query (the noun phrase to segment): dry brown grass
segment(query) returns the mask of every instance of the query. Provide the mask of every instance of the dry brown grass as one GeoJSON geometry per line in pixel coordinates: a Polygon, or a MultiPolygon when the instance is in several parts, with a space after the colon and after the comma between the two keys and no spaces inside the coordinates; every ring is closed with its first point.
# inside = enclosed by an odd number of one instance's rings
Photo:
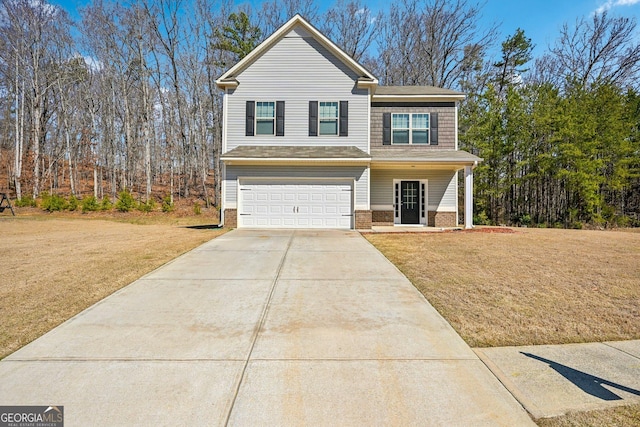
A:
{"type": "Polygon", "coordinates": [[[540,229],[518,229],[516,233],[508,234],[454,232],[425,234],[370,234],[365,236],[402,271],[471,346],[481,347],[640,339],[640,233],[622,232],[540,229]]]}
{"type": "Polygon", "coordinates": [[[0,216],[0,326],[0,358],[6,356],[84,309],[179,255],[220,234],[222,230],[185,228],[190,225],[217,224],[218,220],[202,216],[182,218],[166,215],[119,215],[106,217],[92,216],[35,214],[30,216],[0,216]]]}
{"type": "Polygon", "coordinates": [[[623,406],[609,409],[585,412],[577,412],[554,418],[536,420],[537,424],[542,427],[586,427],[617,426],[621,427],[636,426],[640,425],[640,405],[635,405],[623,406]]]}

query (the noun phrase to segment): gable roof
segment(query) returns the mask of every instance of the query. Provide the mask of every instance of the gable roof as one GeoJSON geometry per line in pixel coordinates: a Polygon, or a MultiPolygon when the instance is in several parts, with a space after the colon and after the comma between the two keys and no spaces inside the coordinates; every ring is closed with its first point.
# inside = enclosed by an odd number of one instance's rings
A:
{"type": "Polygon", "coordinates": [[[265,40],[255,48],[246,56],[227,71],[215,81],[216,85],[220,88],[231,87],[235,87],[239,84],[236,78],[241,72],[247,68],[287,34],[296,27],[301,26],[315,39],[358,75],[358,85],[363,86],[374,86],[378,84],[377,78],[313,26],[298,14],[297,14],[265,40]]]}

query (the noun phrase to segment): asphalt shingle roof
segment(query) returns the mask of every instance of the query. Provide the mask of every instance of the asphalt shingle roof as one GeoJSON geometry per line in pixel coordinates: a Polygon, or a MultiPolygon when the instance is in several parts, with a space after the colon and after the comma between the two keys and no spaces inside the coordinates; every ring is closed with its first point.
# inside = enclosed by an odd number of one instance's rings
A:
{"type": "Polygon", "coordinates": [[[265,159],[368,159],[371,157],[366,153],[355,146],[239,146],[222,155],[223,158],[242,158],[265,159]]]}
{"type": "Polygon", "coordinates": [[[443,162],[447,163],[466,162],[477,162],[482,161],[482,158],[462,150],[435,149],[427,147],[404,147],[392,146],[394,147],[374,148],[371,149],[371,157],[373,162],[379,161],[414,162],[443,162]]]}
{"type": "Polygon", "coordinates": [[[460,96],[464,96],[463,93],[448,89],[440,88],[432,86],[378,86],[375,90],[374,97],[378,95],[397,96],[425,96],[432,95],[436,96],[441,95],[446,95],[450,96],[455,95],[460,96]]]}

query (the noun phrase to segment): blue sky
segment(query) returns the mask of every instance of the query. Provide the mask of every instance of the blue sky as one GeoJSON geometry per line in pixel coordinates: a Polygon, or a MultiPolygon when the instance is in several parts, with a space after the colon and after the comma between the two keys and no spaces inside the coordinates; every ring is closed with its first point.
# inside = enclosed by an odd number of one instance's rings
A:
{"type": "MultiPolygon", "coordinates": [[[[483,19],[480,25],[488,27],[494,23],[499,25],[499,42],[503,41],[508,35],[513,35],[517,28],[522,28],[527,36],[531,38],[536,47],[534,55],[538,55],[546,51],[548,46],[552,45],[559,34],[561,26],[565,23],[574,24],[577,18],[584,16],[588,17],[598,10],[608,10],[610,14],[617,16],[640,17],[640,0],[486,0],[482,10],[483,19]]],[[[64,7],[73,17],[77,17],[76,9],[90,2],[86,0],[48,0],[52,3],[64,7]]],[[[386,0],[363,1],[373,10],[386,9],[390,2],[386,0]]],[[[334,1],[316,1],[322,11],[328,8],[334,1]]],[[[250,0],[252,4],[260,4],[260,0],[250,0]]],[[[483,0],[477,0],[482,4],[483,0]]],[[[474,0],[469,1],[474,4],[474,0]]]]}

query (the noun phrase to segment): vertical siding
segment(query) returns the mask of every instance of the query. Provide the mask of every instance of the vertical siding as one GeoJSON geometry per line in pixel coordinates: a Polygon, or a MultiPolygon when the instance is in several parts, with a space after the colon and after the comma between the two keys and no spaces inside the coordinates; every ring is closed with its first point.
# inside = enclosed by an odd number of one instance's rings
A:
{"type": "Polygon", "coordinates": [[[389,209],[393,204],[393,179],[428,179],[428,209],[432,211],[455,211],[457,208],[456,202],[457,182],[457,174],[455,171],[443,170],[406,170],[384,169],[373,169],[371,172],[371,205],[387,206],[389,209]]]}
{"type": "Polygon", "coordinates": [[[240,85],[228,95],[227,151],[239,145],[352,145],[368,153],[368,90],[355,88],[355,82],[359,76],[346,66],[300,27],[291,31],[236,77],[240,85]],[[308,137],[308,104],[309,100],[326,101],[349,101],[349,122],[348,137],[328,136],[308,137]],[[247,100],[266,101],[285,100],[285,137],[267,136],[245,137],[245,104],[247,100]]]}
{"type": "Polygon", "coordinates": [[[355,203],[354,209],[361,209],[365,210],[369,208],[367,197],[368,189],[369,169],[365,167],[351,166],[342,167],[338,166],[231,166],[226,166],[225,183],[225,208],[235,208],[237,205],[237,181],[239,177],[250,177],[261,178],[265,177],[284,178],[347,178],[355,180],[355,195],[354,199],[355,203]]]}
{"type": "MultiPolygon", "coordinates": [[[[428,150],[447,149],[451,150],[455,149],[455,129],[456,125],[455,114],[455,107],[371,107],[371,148],[377,148],[394,149],[395,145],[383,145],[383,113],[438,113],[438,127],[439,145],[419,145],[411,146],[418,150],[428,150]]],[[[407,145],[398,145],[401,147],[407,147],[407,145]]]]}

